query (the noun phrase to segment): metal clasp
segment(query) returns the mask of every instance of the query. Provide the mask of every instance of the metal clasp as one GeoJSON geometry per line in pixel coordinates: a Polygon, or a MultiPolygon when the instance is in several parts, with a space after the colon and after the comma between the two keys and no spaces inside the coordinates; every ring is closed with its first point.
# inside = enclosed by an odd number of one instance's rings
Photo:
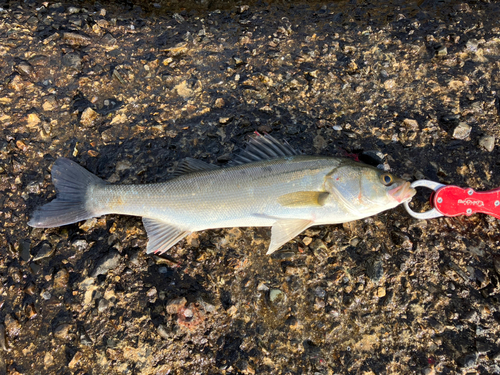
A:
{"type": "MultiPolygon", "coordinates": [[[[429,219],[444,216],[441,212],[434,208],[428,211],[419,213],[412,210],[409,206],[409,201],[405,201],[404,206],[408,213],[413,217],[419,219],[429,219]]],[[[413,182],[410,186],[413,188],[421,186],[426,187],[435,191],[447,185],[428,180],[418,180],[413,182]]]]}

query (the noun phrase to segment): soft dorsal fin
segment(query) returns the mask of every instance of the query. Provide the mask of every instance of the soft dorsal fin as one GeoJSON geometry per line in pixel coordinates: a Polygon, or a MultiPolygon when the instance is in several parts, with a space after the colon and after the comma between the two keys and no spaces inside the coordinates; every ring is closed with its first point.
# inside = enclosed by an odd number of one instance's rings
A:
{"type": "Polygon", "coordinates": [[[194,158],[188,157],[181,161],[171,177],[176,177],[180,175],[190,173],[218,169],[219,167],[194,158]]]}
{"type": "Polygon", "coordinates": [[[298,155],[300,154],[287,143],[283,143],[277,140],[268,134],[262,135],[256,131],[253,137],[252,136],[247,144],[247,147],[230,162],[229,165],[237,165],[254,162],[273,159],[290,156],[298,155]]]}
{"type": "Polygon", "coordinates": [[[143,218],[143,223],[147,233],[148,237],[147,252],[148,254],[153,252],[157,254],[161,254],[165,252],[190,233],[190,232],[159,220],[147,218],[143,218]]]}

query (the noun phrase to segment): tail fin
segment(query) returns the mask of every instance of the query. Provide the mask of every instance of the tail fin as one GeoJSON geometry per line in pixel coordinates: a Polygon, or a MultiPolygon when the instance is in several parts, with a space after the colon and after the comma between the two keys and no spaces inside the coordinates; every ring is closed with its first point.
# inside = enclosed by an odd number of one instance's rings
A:
{"type": "Polygon", "coordinates": [[[52,168],[52,180],[56,190],[57,196],[54,200],[37,209],[28,223],[31,227],[46,228],[56,227],[73,223],[91,218],[100,215],[90,211],[86,207],[87,193],[90,188],[97,185],[103,185],[107,183],[71,160],[64,158],[57,159],[52,168]]]}

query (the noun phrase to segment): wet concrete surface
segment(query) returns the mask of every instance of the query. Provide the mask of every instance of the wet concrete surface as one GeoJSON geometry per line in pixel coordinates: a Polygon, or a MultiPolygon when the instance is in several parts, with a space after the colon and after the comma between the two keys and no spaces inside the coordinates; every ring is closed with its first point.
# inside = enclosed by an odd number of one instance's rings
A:
{"type": "MultiPolygon", "coordinates": [[[[361,2],[228,5],[216,10],[214,3],[187,10],[159,2],[142,9],[134,4],[11,2],[0,6],[0,322],[0,374],[415,374],[499,373],[499,280],[500,268],[498,220],[484,215],[416,221],[400,208],[367,219],[341,225],[312,227],[271,257],[265,255],[270,233],[268,228],[243,228],[205,231],[191,235],[162,258],[145,254],[146,236],[139,217],[109,216],[66,227],[42,230],[27,227],[30,212],[55,196],[49,170],[57,156],[69,157],[112,183],[147,183],[167,180],[179,161],[188,156],[224,166],[255,130],[283,139],[306,154],[340,155],[348,153],[383,154],[385,164],[397,175],[413,180],[422,178],[485,190],[500,186],[497,140],[500,103],[498,96],[500,44],[499,5],[494,2],[425,1],[405,3],[361,2]]],[[[423,192],[415,201],[426,208],[423,192]]]]}

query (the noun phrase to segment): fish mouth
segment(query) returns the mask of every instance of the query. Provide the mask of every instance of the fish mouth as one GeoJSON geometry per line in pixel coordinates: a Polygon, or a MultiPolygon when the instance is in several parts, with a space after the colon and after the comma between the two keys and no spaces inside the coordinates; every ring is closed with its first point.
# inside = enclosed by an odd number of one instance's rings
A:
{"type": "Polygon", "coordinates": [[[398,203],[402,203],[406,201],[408,201],[415,195],[416,191],[416,190],[412,188],[410,182],[405,181],[402,185],[401,185],[393,189],[389,190],[388,194],[392,196],[398,203]]]}

